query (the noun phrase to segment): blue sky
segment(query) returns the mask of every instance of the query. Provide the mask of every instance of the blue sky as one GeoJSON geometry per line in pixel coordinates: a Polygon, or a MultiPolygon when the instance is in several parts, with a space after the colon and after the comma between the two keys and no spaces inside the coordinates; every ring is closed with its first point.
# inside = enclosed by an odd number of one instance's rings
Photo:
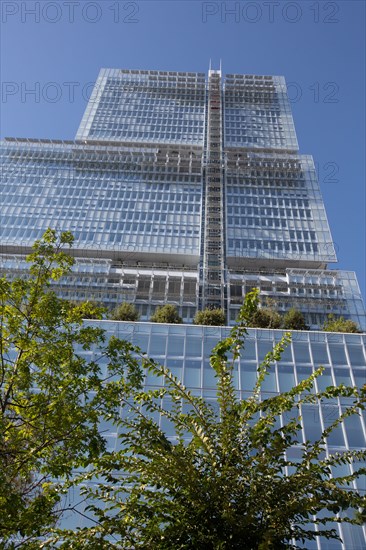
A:
{"type": "Polygon", "coordinates": [[[207,72],[210,58],[215,69],[221,60],[223,73],[239,73],[284,75],[288,83],[296,129],[301,153],[313,155],[319,169],[319,179],[339,260],[337,267],[356,271],[365,296],[365,50],[365,1],[287,1],[273,0],[215,2],[187,1],[53,0],[29,1],[1,0],[1,137],[7,136],[70,139],[74,137],[94,81],[101,67],[132,68],[207,72]]]}

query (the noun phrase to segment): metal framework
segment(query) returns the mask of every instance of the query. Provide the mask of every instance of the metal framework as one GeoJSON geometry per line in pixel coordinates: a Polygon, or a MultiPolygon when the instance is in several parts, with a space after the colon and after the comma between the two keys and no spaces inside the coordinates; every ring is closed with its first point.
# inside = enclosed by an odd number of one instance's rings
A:
{"type": "Polygon", "coordinates": [[[224,220],[224,200],[222,160],[222,109],[221,86],[221,72],[210,70],[208,84],[207,127],[207,149],[205,173],[205,209],[204,232],[203,275],[203,307],[219,308],[226,309],[225,291],[226,293],[225,280],[224,220]]]}

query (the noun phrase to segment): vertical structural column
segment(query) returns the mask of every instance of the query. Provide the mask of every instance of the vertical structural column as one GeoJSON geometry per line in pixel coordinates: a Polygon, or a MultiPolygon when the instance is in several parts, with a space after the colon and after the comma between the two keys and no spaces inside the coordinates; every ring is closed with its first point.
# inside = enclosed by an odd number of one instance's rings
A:
{"type": "Polygon", "coordinates": [[[203,307],[226,309],[225,290],[225,261],[224,238],[224,197],[222,163],[222,118],[221,83],[221,72],[209,70],[208,87],[206,158],[204,239],[203,256],[203,280],[202,297],[203,307]]]}

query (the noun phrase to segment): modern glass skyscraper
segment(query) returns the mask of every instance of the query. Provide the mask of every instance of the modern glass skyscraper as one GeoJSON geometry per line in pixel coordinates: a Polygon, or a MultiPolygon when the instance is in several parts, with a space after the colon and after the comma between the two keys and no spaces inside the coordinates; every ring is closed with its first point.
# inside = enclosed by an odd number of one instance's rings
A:
{"type": "MultiPolygon", "coordinates": [[[[102,69],[74,141],[6,138],[1,144],[2,170],[1,180],[0,271],[16,275],[28,269],[24,258],[33,243],[49,226],[74,232],[76,262],[72,273],[58,284],[57,291],[66,298],[99,300],[111,308],[123,301],[134,302],[143,321],[148,321],[157,306],[167,303],[175,304],[186,325],[182,326],[101,322],[109,333],[129,338],[183,377],[185,383],[206,395],[215,385],[208,362],[209,351],[227,329],[189,326],[197,310],[209,306],[224,308],[228,326],[234,322],[246,291],[259,286],[262,304],[273,299],[280,313],[295,307],[301,311],[312,331],[294,332],[294,341],[268,383],[267,392],[281,391],[310,373],[315,365],[325,364],[327,385],[340,383],[361,384],[366,382],[365,335],[328,334],[317,332],[330,312],[355,321],[362,330],[366,331],[366,314],[355,273],[327,268],[337,260],[312,157],[300,154],[283,76],[226,75],[210,70],[207,77],[203,73],[102,69]]],[[[250,330],[249,356],[238,374],[238,390],[244,391],[266,349],[279,337],[279,331],[250,330]]],[[[328,452],[365,447],[365,421],[357,417],[347,423],[328,444],[328,452]]],[[[365,531],[344,526],[340,533],[345,543],[319,541],[308,548],[359,550],[366,548],[365,531]]],[[[339,402],[336,411],[311,406],[304,413],[305,425],[304,438],[312,437],[343,409],[339,402]]],[[[115,446],[116,434],[109,434],[111,447],[115,446]]]]}
{"type": "Polygon", "coordinates": [[[7,270],[24,268],[23,253],[50,225],[74,232],[77,261],[73,276],[63,282],[62,293],[69,298],[92,298],[111,306],[123,300],[135,302],[143,320],[148,320],[156,307],[165,302],[176,304],[185,322],[190,322],[198,308],[208,305],[218,305],[226,310],[228,323],[233,323],[245,292],[254,286],[260,287],[262,300],[274,299],[280,312],[294,306],[301,310],[312,329],[320,328],[327,314],[334,313],[354,320],[366,330],[365,312],[355,273],[329,270],[326,264],[337,261],[312,158],[299,153],[284,77],[244,75],[227,75],[224,79],[219,71],[210,71],[207,80],[202,73],[102,69],[74,141],[18,139],[8,138],[1,144],[2,174],[1,265],[7,270]]]}

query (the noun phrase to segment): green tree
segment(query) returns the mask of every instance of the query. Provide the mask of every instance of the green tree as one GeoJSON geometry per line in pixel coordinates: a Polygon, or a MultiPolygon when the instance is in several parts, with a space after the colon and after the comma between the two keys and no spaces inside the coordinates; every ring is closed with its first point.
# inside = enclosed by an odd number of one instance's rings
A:
{"type": "Polygon", "coordinates": [[[333,314],[329,314],[328,317],[321,329],[327,332],[337,332],[352,333],[356,333],[360,332],[358,326],[354,321],[345,319],[341,316],[336,318],[333,314]]]}
{"type": "Polygon", "coordinates": [[[175,306],[170,304],[165,304],[167,305],[157,307],[156,311],[155,311],[150,320],[157,323],[167,323],[178,324],[182,323],[182,319],[179,315],[175,306]]]}
{"type": "Polygon", "coordinates": [[[74,312],[81,311],[79,312],[83,315],[83,319],[103,319],[105,316],[107,310],[105,306],[95,301],[64,300],[69,306],[69,307],[74,309],[74,312]]]}
{"type": "Polygon", "coordinates": [[[282,322],[282,318],[277,312],[272,309],[264,307],[260,307],[262,308],[257,308],[252,314],[248,326],[255,328],[270,328],[277,329],[281,327],[282,322]]]}
{"type": "Polygon", "coordinates": [[[236,325],[227,337],[217,344],[209,359],[217,377],[216,404],[191,392],[165,367],[149,359],[136,348],[141,360],[137,378],[142,383],[134,388],[126,386],[121,394],[121,402],[124,412],[117,421],[121,435],[121,450],[101,456],[87,478],[103,477],[99,484],[84,488],[96,524],[92,528],[59,533],[59,541],[64,540],[64,547],[89,548],[97,539],[99,548],[209,549],[281,550],[299,548],[292,544],[292,538],[301,543],[321,537],[337,538],[335,531],[326,527],[331,522],[346,522],[360,525],[365,519],[365,497],[350,488],[353,480],[365,472],[365,468],[356,468],[366,457],[366,451],[346,451],[325,456],[324,444],[330,433],[349,417],[365,408],[365,392],[352,388],[331,386],[321,393],[312,392],[314,381],[322,372],[322,366],[290,391],[261,400],[261,387],[274,361],[278,361],[291,336],[286,333],[267,355],[258,369],[257,380],[249,396],[242,399],[238,397],[234,380],[234,371],[245,343],[246,328],[258,306],[258,291],[247,294],[236,325]],[[324,430],[318,440],[300,444],[303,408],[342,397],[347,399],[342,415],[324,430]],[[164,385],[157,389],[145,389],[142,378],[146,371],[163,378],[164,385]],[[332,469],[353,462],[355,473],[332,476],[332,469]],[[300,457],[294,460],[287,452],[294,447],[300,457]],[[315,515],[318,531],[313,529],[315,515]]]}
{"type": "Polygon", "coordinates": [[[112,311],[111,316],[112,319],[120,321],[138,321],[139,317],[139,314],[134,304],[125,302],[118,306],[112,311]]]}
{"type": "Polygon", "coordinates": [[[121,362],[115,364],[113,341],[104,347],[104,331],[82,321],[88,315],[98,314],[99,308],[88,302],[75,305],[58,298],[51,288],[51,284],[70,271],[74,259],[62,250],[72,245],[73,237],[67,232],[61,234],[49,229],[40,241],[36,241],[30,260],[29,277],[10,280],[0,278],[0,548],[30,547],[40,537],[46,534],[62,514],[63,486],[75,468],[85,468],[105,450],[105,442],[99,431],[100,420],[119,410],[118,381],[111,382],[109,376],[123,377],[124,367],[121,362]],[[91,350],[94,345],[107,365],[107,372],[105,381],[97,361],[88,361],[75,351],[77,347],[82,351],[91,350]]]}
{"type": "Polygon", "coordinates": [[[221,326],[225,325],[226,321],[225,314],[223,310],[218,308],[214,309],[206,308],[205,310],[199,311],[196,314],[194,318],[194,324],[198,325],[221,326]]]}
{"type": "Polygon", "coordinates": [[[282,328],[289,330],[307,330],[310,328],[306,325],[303,313],[298,310],[292,308],[288,311],[287,311],[283,317],[282,328]]]}

